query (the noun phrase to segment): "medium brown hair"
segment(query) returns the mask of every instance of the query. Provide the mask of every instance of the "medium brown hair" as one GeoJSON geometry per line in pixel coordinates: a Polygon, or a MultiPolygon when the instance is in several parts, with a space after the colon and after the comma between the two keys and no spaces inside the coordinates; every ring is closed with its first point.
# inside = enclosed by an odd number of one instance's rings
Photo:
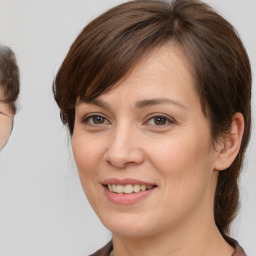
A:
{"type": "Polygon", "coordinates": [[[214,209],[215,221],[221,233],[228,233],[230,224],[235,216],[238,207],[239,199],[238,179],[242,165],[244,154],[249,140],[251,116],[250,102],[251,96],[251,71],[248,56],[240,39],[232,25],[206,4],[195,0],[176,0],[170,1],[139,0],[127,2],[111,9],[94,20],[85,27],[72,45],[57,74],[53,86],[55,99],[60,108],[62,123],[67,124],[72,137],[74,126],[76,98],[91,100],[110,90],[147,52],[170,41],[177,43],[181,46],[192,68],[197,90],[201,101],[202,108],[210,123],[212,136],[215,141],[221,136],[229,132],[233,115],[237,112],[241,112],[245,120],[245,128],[239,153],[235,160],[227,170],[220,172],[216,191],[214,209]]]}
{"type": "Polygon", "coordinates": [[[16,61],[15,55],[14,53],[9,47],[0,45],[0,87],[1,91],[3,94],[4,100],[0,99],[3,102],[9,105],[9,107],[13,114],[17,113],[16,112],[16,107],[15,103],[18,97],[19,93],[20,84],[19,83],[19,70],[16,61]]]}

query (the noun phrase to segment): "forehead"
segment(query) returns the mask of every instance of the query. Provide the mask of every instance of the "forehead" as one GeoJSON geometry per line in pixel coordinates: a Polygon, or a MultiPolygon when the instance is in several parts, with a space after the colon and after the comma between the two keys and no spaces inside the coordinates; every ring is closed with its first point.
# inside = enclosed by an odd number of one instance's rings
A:
{"type": "Polygon", "coordinates": [[[91,103],[103,106],[112,105],[116,99],[121,100],[121,102],[125,102],[129,101],[133,106],[140,106],[143,102],[143,106],[148,105],[148,102],[156,104],[157,103],[175,102],[177,107],[179,105],[189,109],[189,103],[192,107],[193,104],[199,105],[199,99],[195,89],[193,76],[186,58],[181,49],[173,44],[166,44],[151,51],[140,60],[125,76],[112,86],[111,90],[89,101],[80,98],[80,102],[91,102],[91,103]]]}
{"type": "Polygon", "coordinates": [[[119,87],[125,88],[128,90],[136,90],[136,89],[144,86],[145,92],[145,97],[152,87],[158,87],[160,92],[160,88],[168,87],[169,89],[173,89],[173,94],[175,89],[183,89],[187,91],[195,89],[195,83],[193,75],[191,68],[185,55],[180,47],[172,43],[168,43],[160,47],[158,47],[150,51],[145,55],[132,67],[128,73],[115,84],[112,86],[112,90],[105,94],[110,94],[115,88],[117,92],[119,87]]]}
{"type": "Polygon", "coordinates": [[[169,72],[169,78],[175,79],[175,74],[183,76],[189,77],[191,81],[193,81],[191,69],[188,61],[182,49],[179,45],[172,43],[167,43],[155,48],[148,52],[137,62],[124,79],[127,77],[131,76],[135,77],[139,75],[143,76],[144,73],[149,78],[156,76],[161,77],[161,73],[165,73],[167,77],[169,72]]]}
{"type": "MultiPolygon", "coordinates": [[[[159,65],[161,59],[169,57],[168,62],[173,62],[174,54],[175,51],[175,57],[179,57],[180,60],[182,60],[184,66],[189,70],[191,74],[194,74],[194,69],[184,52],[183,47],[180,43],[174,40],[170,40],[162,44],[159,44],[153,47],[146,48],[139,51],[131,58],[126,57],[121,60],[119,57],[115,58],[114,63],[116,65],[109,65],[108,61],[103,59],[100,63],[101,68],[97,74],[96,70],[85,70],[81,73],[77,74],[74,74],[74,79],[72,80],[77,80],[77,83],[72,86],[74,91],[75,96],[83,100],[90,100],[94,99],[99,96],[106,93],[115,88],[121,84],[132,74],[134,76],[136,75],[134,71],[141,69],[143,66],[144,72],[145,70],[146,62],[151,64],[151,68],[150,75],[156,74],[154,64],[155,66],[159,65]]],[[[91,64],[87,66],[93,66],[93,62],[86,64],[91,64]]]]}

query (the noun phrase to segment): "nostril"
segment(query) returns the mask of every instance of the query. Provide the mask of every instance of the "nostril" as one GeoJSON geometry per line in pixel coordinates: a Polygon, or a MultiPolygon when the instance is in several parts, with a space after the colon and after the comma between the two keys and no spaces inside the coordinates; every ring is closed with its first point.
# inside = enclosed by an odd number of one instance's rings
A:
{"type": "Polygon", "coordinates": [[[127,149],[123,149],[117,150],[117,148],[115,149],[111,148],[113,149],[109,149],[104,155],[104,160],[109,164],[117,168],[126,168],[127,166],[131,166],[141,164],[144,160],[144,155],[142,151],[138,149],[133,149],[133,148],[129,150],[127,149]]]}

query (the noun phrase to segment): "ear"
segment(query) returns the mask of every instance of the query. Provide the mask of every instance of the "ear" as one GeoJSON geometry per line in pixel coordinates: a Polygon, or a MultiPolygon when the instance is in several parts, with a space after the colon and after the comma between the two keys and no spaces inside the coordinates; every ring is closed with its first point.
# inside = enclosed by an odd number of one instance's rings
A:
{"type": "Polygon", "coordinates": [[[244,130],[244,118],[242,114],[238,112],[233,116],[232,120],[231,129],[229,133],[225,135],[221,141],[216,145],[217,157],[216,159],[214,168],[219,171],[227,169],[232,163],[236,157],[239,151],[244,130]]]}

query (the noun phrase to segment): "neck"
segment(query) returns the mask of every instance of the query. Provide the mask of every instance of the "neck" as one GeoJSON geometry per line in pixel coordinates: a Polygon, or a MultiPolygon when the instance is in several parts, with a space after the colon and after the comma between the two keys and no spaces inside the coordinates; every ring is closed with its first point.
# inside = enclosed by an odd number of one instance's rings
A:
{"type": "Polygon", "coordinates": [[[186,255],[207,256],[231,256],[234,250],[234,248],[229,245],[222,236],[215,224],[213,207],[215,190],[217,182],[217,176],[216,172],[212,183],[212,187],[202,200],[203,200],[198,206],[185,214],[178,220],[172,223],[167,221],[164,227],[154,225],[153,229],[144,230],[131,231],[125,235],[118,233],[113,233],[113,238],[114,256],[150,256],[154,255],[165,256],[182,256],[186,255]],[[208,199],[212,197],[212,201],[208,199]]]}
{"type": "Polygon", "coordinates": [[[113,256],[149,256],[153,255],[170,256],[178,256],[191,255],[191,254],[199,256],[231,256],[234,250],[223,238],[215,225],[214,221],[210,222],[204,223],[197,223],[196,228],[187,228],[187,224],[185,224],[186,230],[179,228],[180,229],[168,230],[154,235],[141,238],[135,237],[124,237],[117,234],[113,234],[113,243],[114,247],[113,256]]]}

